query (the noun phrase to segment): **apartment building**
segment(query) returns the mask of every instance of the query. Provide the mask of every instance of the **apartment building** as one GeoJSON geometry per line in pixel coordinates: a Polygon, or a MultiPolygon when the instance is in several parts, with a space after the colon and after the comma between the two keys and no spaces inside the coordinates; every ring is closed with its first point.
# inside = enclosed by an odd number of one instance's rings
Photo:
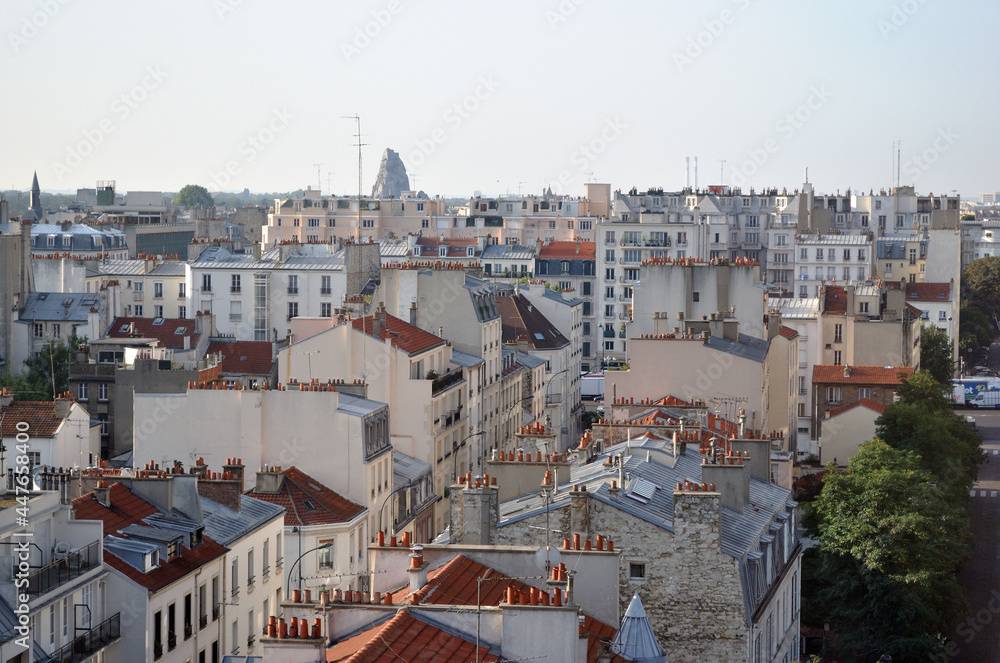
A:
{"type": "MultiPolygon", "coordinates": [[[[126,660],[128,649],[122,641],[123,629],[131,623],[129,606],[116,602],[108,589],[110,571],[106,565],[101,523],[73,519],[70,506],[69,474],[52,471],[38,476],[39,487],[15,488],[11,481],[5,479],[0,517],[0,557],[4,569],[0,586],[0,621],[3,625],[4,637],[0,639],[0,658],[5,661],[33,662],[75,660],[126,660]],[[26,578],[18,570],[18,562],[28,561],[29,571],[26,578]],[[20,621],[22,604],[27,611],[27,623],[20,621]]],[[[3,475],[14,469],[9,453],[3,475]]],[[[15,420],[5,414],[2,421],[5,429],[15,420]]],[[[8,449],[16,448],[8,442],[8,449]]]]}
{"type": "Polygon", "coordinates": [[[11,353],[8,358],[8,369],[16,374],[24,371],[24,361],[29,357],[38,355],[45,345],[68,338],[75,334],[79,337],[99,338],[110,321],[108,308],[99,293],[25,292],[18,305],[17,314],[11,325],[11,353]]]}
{"type": "Polygon", "coordinates": [[[0,423],[4,448],[10,456],[24,456],[31,468],[44,467],[80,468],[95,465],[101,457],[101,425],[93,422],[87,410],[76,401],[71,393],[58,395],[55,401],[34,401],[18,400],[12,391],[5,388],[0,394],[0,423]],[[30,438],[26,441],[18,441],[19,433],[26,434],[30,438]]]}
{"type": "Polygon", "coordinates": [[[584,539],[596,543],[595,548],[616,550],[619,565],[617,599],[622,612],[636,591],[645,592],[644,607],[654,634],[668,649],[672,661],[738,660],[778,662],[798,656],[801,571],[801,554],[790,491],[770,482],[769,440],[747,440],[752,447],[747,456],[725,444],[716,446],[712,455],[633,429],[631,441],[610,445],[588,463],[572,466],[569,479],[556,490],[537,490],[497,505],[497,521],[484,519],[482,528],[469,528],[469,518],[451,529],[452,543],[491,543],[542,546],[552,522],[576,548],[584,539]],[[665,583],[673,588],[667,597],[647,590],[665,583]],[[750,462],[735,462],[735,452],[750,462]]]}
{"type": "MultiPolygon", "coordinates": [[[[545,362],[545,425],[557,432],[556,448],[547,450],[551,453],[563,452],[574,446],[581,433],[580,414],[581,410],[580,385],[579,322],[571,323],[569,328],[577,333],[576,346],[553,325],[533,302],[516,290],[513,294],[496,297],[496,304],[501,317],[503,341],[506,346],[529,352],[545,362]]],[[[573,320],[578,318],[570,307],[567,317],[573,320]]],[[[579,301],[570,301],[569,306],[579,309],[579,301]]]]}
{"type": "Polygon", "coordinates": [[[926,262],[928,250],[928,240],[920,234],[901,234],[897,235],[885,235],[879,238],[876,243],[876,269],[875,274],[886,281],[913,283],[924,282],[926,274],[926,262]]]}
{"type": "Polygon", "coordinates": [[[887,406],[894,402],[896,389],[902,381],[912,376],[914,368],[902,366],[828,365],[818,365],[813,368],[812,382],[813,400],[815,405],[813,427],[821,440],[826,420],[840,408],[862,401],[870,401],[882,407],[887,406]]]}
{"type": "MultiPolygon", "coordinates": [[[[434,491],[439,495],[458,472],[484,454],[482,437],[470,422],[471,388],[479,362],[454,361],[452,345],[444,339],[390,314],[381,302],[372,315],[338,322],[335,326],[311,335],[307,334],[277,354],[278,372],[281,379],[295,378],[304,381],[314,375],[358,385],[366,397],[387,404],[391,425],[388,432],[394,449],[432,466],[434,491]]],[[[435,513],[433,535],[443,529],[444,513],[435,513]]],[[[392,476],[378,479],[387,489],[392,476]]]]}
{"type": "MultiPolygon", "coordinates": [[[[596,242],[553,242],[539,247],[534,269],[536,278],[581,301],[581,370],[586,371],[600,367],[601,351],[604,340],[599,320],[596,268],[596,242]]],[[[534,300],[534,287],[525,295],[534,300]]],[[[551,311],[546,311],[546,315],[552,318],[551,311]]]]}
{"type": "Polygon", "coordinates": [[[159,318],[193,318],[195,310],[190,309],[187,296],[186,268],[184,263],[176,260],[163,261],[150,257],[141,259],[105,261],[99,264],[94,272],[88,271],[86,282],[86,292],[106,292],[108,306],[114,317],[159,318]]]}
{"type": "Polygon", "coordinates": [[[919,368],[921,310],[905,301],[906,292],[902,287],[877,281],[867,281],[860,284],[843,286],[827,285],[820,288],[819,299],[823,345],[820,364],[845,365],[899,366],[919,368]]]}
{"type": "MultiPolygon", "coordinates": [[[[28,294],[35,289],[30,244],[30,223],[23,222],[18,226],[11,226],[7,231],[0,225],[0,370],[19,371],[21,365],[13,360],[14,349],[18,346],[14,342],[14,321],[28,294]]],[[[6,208],[6,201],[0,201],[0,216],[5,216],[6,208]]]]}
{"type": "Polygon", "coordinates": [[[903,284],[907,304],[921,310],[920,317],[922,324],[932,325],[946,332],[952,344],[952,359],[955,364],[955,370],[959,370],[959,320],[960,302],[956,300],[955,282],[939,283],[923,283],[903,284]]]}
{"type": "Polygon", "coordinates": [[[234,254],[221,247],[208,248],[196,259],[187,264],[185,279],[189,311],[212,311],[216,316],[218,332],[241,340],[274,341],[288,338],[290,320],[297,317],[332,318],[336,308],[342,306],[345,296],[360,294],[367,284],[378,282],[379,267],[378,244],[351,244],[338,251],[334,245],[285,243],[268,250],[259,259],[250,254],[234,254]]]}
{"type": "Polygon", "coordinates": [[[822,335],[824,328],[820,320],[820,308],[818,298],[785,297],[769,299],[769,306],[778,311],[784,324],[797,332],[798,370],[794,390],[797,396],[796,405],[796,436],[799,459],[810,454],[819,455],[819,449],[816,443],[816,437],[812,435],[812,414],[813,410],[811,382],[813,366],[823,363],[823,351],[825,344],[822,335]]]}
{"type": "Polygon", "coordinates": [[[40,223],[31,224],[31,252],[33,257],[39,258],[61,256],[79,260],[97,260],[101,259],[124,260],[129,258],[129,247],[124,233],[111,227],[93,227],[82,223],[77,224],[67,222],[59,225],[40,223]]]}
{"type": "MultiPolygon", "coordinates": [[[[282,384],[280,389],[202,389],[193,384],[184,394],[135,394],[135,409],[136,434],[134,458],[205,458],[211,466],[234,457],[254,467],[307,465],[312,476],[350,500],[367,508],[368,518],[357,535],[363,538],[377,525],[375,519],[382,502],[391,491],[393,474],[388,405],[337,390],[340,384],[312,382],[282,384]]],[[[356,567],[354,576],[344,579],[356,590],[366,568],[356,567]]],[[[244,490],[253,487],[254,474],[243,474],[244,490]]]]}
{"type": "MultiPolygon", "coordinates": [[[[288,560],[286,588],[299,590],[336,589],[347,591],[351,584],[343,580],[350,578],[364,562],[362,552],[369,543],[358,537],[369,515],[364,507],[349,500],[300,469],[266,466],[257,472],[254,488],[247,493],[258,500],[270,503],[283,509],[284,517],[282,547],[272,551],[277,560],[288,560]]],[[[280,614],[281,600],[269,605],[270,611],[261,613],[262,620],[280,614]]]]}
{"type": "Polygon", "coordinates": [[[799,298],[816,297],[823,283],[840,283],[863,282],[873,275],[872,254],[872,236],[865,234],[852,235],[846,234],[802,235],[795,236],[795,249],[796,253],[795,268],[796,277],[794,290],[799,298]]]}

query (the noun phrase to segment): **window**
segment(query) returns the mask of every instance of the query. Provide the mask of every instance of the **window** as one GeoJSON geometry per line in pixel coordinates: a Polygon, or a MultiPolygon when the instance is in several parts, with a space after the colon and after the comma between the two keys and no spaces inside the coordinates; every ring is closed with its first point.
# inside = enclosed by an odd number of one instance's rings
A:
{"type": "Polygon", "coordinates": [[[582,283],[582,294],[585,296],[591,296],[591,283],[589,280],[582,283]]]}
{"type": "Polygon", "coordinates": [[[834,351],[834,365],[842,365],[842,351],[838,350],[834,351]]]}
{"type": "Polygon", "coordinates": [[[614,263],[616,259],[615,253],[615,249],[606,249],[605,256],[605,262],[610,263],[614,263]]]}
{"type": "Polygon", "coordinates": [[[331,276],[327,275],[321,276],[321,280],[320,295],[330,295],[332,291],[331,284],[331,276]]]}
{"type": "Polygon", "coordinates": [[[692,301],[695,302],[699,302],[700,300],[700,293],[696,291],[692,293],[692,301]]]}
{"type": "Polygon", "coordinates": [[[615,268],[606,268],[605,280],[610,281],[615,281],[615,268]]]}
{"type": "MultiPolygon", "coordinates": [[[[582,313],[584,316],[588,316],[592,315],[592,303],[586,300],[583,304],[583,309],[582,313]]],[[[584,285],[589,285],[589,283],[585,283],[584,285]]]]}
{"type": "Polygon", "coordinates": [[[843,260],[846,261],[850,261],[851,257],[851,250],[849,249],[844,249],[843,252],[843,260]]]}
{"type": "Polygon", "coordinates": [[[318,568],[321,570],[331,570],[335,568],[334,560],[335,561],[333,542],[334,544],[334,539],[318,540],[319,545],[331,544],[330,548],[321,549],[317,551],[318,559],[318,568]]]}
{"type": "Polygon", "coordinates": [[[139,304],[138,304],[134,306],[135,316],[137,317],[143,317],[143,306],[139,304]]]}
{"type": "Polygon", "coordinates": [[[109,386],[107,382],[102,382],[98,384],[98,400],[104,402],[108,401],[109,386]]]}
{"type": "MultiPolygon", "coordinates": [[[[270,571],[269,543],[269,539],[265,539],[263,543],[262,556],[262,573],[265,577],[269,575],[270,571]]],[[[264,614],[267,615],[269,614],[265,607],[264,614]]]]}
{"type": "Polygon", "coordinates": [[[53,646],[55,642],[56,630],[56,609],[55,605],[51,605],[49,609],[49,644],[53,646]]]}
{"type": "Polygon", "coordinates": [[[842,342],[842,324],[834,324],[834,342],[842,342]]]}
{"type": "Polygon", "coordinates": [[[612,353],[615,349],[615,345],[614,341],[605,341],[604,343],[604,347],[605,351],[612,351],[612,353]]]}
{"type": "Polygon", "coordinates": [[[212,288],[212,281],[211,274],[202,274],[202,292],[211,292],[212,288]]]}
{"type": "Polygon", "coordinates": [[[231,287],[230,289],[231,293],[241,293],[241,274],[232,274],[231,277],[231,287]]]}
{"type": "Polygon", "coordinates": [[[613,304],[606,304],[604,312],[605,317],[611,318],[615,317],[615,308],[613,304]]]}
{"type": "Polygon", "coordinates": [[[61,325],[58,323],[52,323],[52,338],[57,339],[61,338],[61,325]]]}
{"type": "Polygon", "coordinates": [[[682,231],[677,233],[677,242],[679,246],[687,246],[687,240],[686,231],[682,231]]]}
{"type": "Polygon", "coordinates": [[[238,559],[233,559],[231,567],[231,592],[234,597],[239,594],[239,586],[238,563],[238,559]]]}
{"type": "Polygon", "coordinates": [[[219,618],[220,605],[219,584],[219,576],[212,577],[212,622],[219,618]]]}
{"type": "Polygon", "coordinates": [[[33,336],[36,338],[42,338],[44,335],[44,323],[33,323],[33,336]]]}
{"type": "Polygon", "coordinates": [[[372,219],[364,219],[363,222],[363,228],[373,228],[374,226],[374,220],[372,219]]]}
{"type": "Polygon", "coordinates": [[[865,301],[859,303],[859,312],[862,313],[869,313],[869,302],[865,301]]]}
{"type": "Polygon", "coordinates": [[[248,588],[253,587],[255,581],[255,577],[254,573],[255,569],[254,562],[254,551],[252,548],[248,551],[247,564],[247,582],[248,588]]]}
{"type": "Polygon", "coordinates": [[[287,290],[288,294],[298,294],[298,279],[297,275],[291,275],[288,277],[288,281],[287,290]]]}
{"type": "Polygon", "coordinates": [[[308,227],[315,228],[320,226],[320,219],[316,218],[311,218],[309,219],[308,220],[308,227]]]}
{"type": "Polygon", "coordinates": [[[298,302],[287,302],[287,317],[289,320],[293,318],[298,317],[298,302]]]}
{"type": "Polygon", "coordinates": [[[641,563],[630,563],[629,568],[629,577],[630,581],[644,581],[646,577],[645,564],[641,563]]]}
{"type": "Polygon", "coordinates": [[[841,387],[828,387],[827,390],[826,400],[828,404],[832,404],[836,405],[841,403],[842,398],[841,391],[841,387]]]}
{"type": "Polygon", "coordinates": [[[321,302],[321,317],[329,318],[332,317],[332,302],[321,302]]]}
{"type": "Polygon", "coordinates": [[[947,316],[947,312],[943,310],[940,310],[938,316],[938,320],[943,322],[948,320],[947,316]]]}
{"type": "Polygon", "coordinates": [[[820,248],[816,248],[816,259],[819,260],[823,260],[824,258],[824,249],[820,248]]]}
{"type": "Polygon", "coordinates": [[[178,318],[182,319],[186,319],[186,306],[182,305],[178,307],[178,318]]]}
{"type": "Polygon", "coordinates": [[[69,617],[69,599],[64,599],[62,605],[62,635],[64,638],[68,635],[69,617]]]}
{"type": "Polygon", "coordinates": [[[143,293],[143,281],[139,280],[133,281],[133,291],[136,293],[143,293]]]}
{"type": "Polygon", "coordinates": [[[607,286],[605,292],[605,299],[614,299],[615,295],[615,290],[614,286],[607,286]]]}
{"type": "Polygon", "coordinates": [[[163,283],[155,280],[154,285],[154,298],[163,298],[163,283]]]}
{"type": "Polygon", "coordinates": [[[615,231],[605,231],[605,245],[614,245],[616,242],[616,235],[615,231]]]}
{"type": "Polygon", "coordinates": [[[178,298],[186,298],[186,282],[181,282],[178,286],[178,298]]]}
{"type": "Polygon", "coordinates": [[[862,387],[858,392],[859,399],[871,399],[871,389],[862,387]]]}

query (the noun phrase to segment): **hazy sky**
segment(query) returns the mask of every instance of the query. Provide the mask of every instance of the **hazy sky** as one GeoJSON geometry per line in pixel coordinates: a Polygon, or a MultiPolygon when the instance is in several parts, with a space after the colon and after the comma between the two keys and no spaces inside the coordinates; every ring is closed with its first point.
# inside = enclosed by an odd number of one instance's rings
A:
{"type": "Polygon", "coordinates": [[[798,187],[805,167],[819,191],[889,187],[894,173],[892,142],[901,141],[900,182],[939,194],[956,189],[966,196],[1000,189],[996,118],[1000,88],[1000,49],[995,45],[1000,3],[984,0],[851,0],[800,2],[744,0],[601,2],[597,0],[507,0],[503,2],[420,0],[333,1],[197,0],[3,0],[0,55],[5,91],[0,188],[28,189],[35,168],[43,190],[73,190],[116,179],[118,190],[176,190],[190,182],[218,190],[285,191],[322,183],[323,192],[357,192],[356,125],[342,116],[359,115],[364,136],[364,190],[370,192],[384,148],[398,150],[420,190],[447,195],[539,192],[544,185],[579,196],[591,177],[621,189],[684,186],[686,156],[699,156],[699,185],[718,184],[722,158],[727,185],[798,187]]]}

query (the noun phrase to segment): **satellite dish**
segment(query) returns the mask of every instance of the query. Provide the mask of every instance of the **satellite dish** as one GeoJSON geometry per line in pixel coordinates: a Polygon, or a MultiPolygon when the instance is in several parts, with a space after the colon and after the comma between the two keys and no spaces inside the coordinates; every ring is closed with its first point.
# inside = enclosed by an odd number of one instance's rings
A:
{"type": "Polygon", "coordinates": [[[548,554],[544,545],[535,552],[535,562],[538,568],[545,572],[550,568],[558,566],[561,560],[561,554],[557,545],[549,545],[548,554]]]}

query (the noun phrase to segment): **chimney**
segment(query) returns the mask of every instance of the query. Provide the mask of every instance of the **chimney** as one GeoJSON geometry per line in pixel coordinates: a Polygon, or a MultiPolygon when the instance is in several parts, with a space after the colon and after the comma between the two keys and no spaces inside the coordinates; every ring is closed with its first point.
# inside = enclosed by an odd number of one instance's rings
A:
{"type": "Polygon", "coordinates": [[[743,514],[744,504],[749,498],[749,474],[741,458],[728,457],[721,459],[717,464],[704,460],[701,467],[703,482],[716,485],[721,496],[721,504],[743,514]]]}
{"type": "MultiPolygon", "coordinates": [[[[206,477],[198,479],[197,484],[198,495],[207,499],[211,500],[238,512],[240,511],[240,499],[242,491],[242,475],[239,480],[234,479],[231,474],[223,473],[209,473],[206,477]]],[[[241,472],[242,466],[238,466],[241,472]]]]}
{"type": "Polygon", "coordinates": [[[410,305],[409,312],[409,323],[414,326],[417,326],[417,305],[416,301],[412,301],[410,305]]]}
{"type": "Polygon", "coordinates": [[[855,285],[845,285],[846,303],[846,311],[848,316],[852,316],[856,314],[855,303],[855,285]]]}
{"type": "Polygon", "coordinates": [[[733,439],[730,444],[734,454],[742,457],[744,464],[748,469],[750,476],[770,484],[770,439],[763,437],[751,439],[733,439]]]}
{"type": "Polygon", "coordinates": [[[768,340],[772,339],[779,334],[782,324],[781,314],[774,308],[767,316],[767,334],[768,340]]]}
{"type": "Polygon", "coordinates": [[[107,481],[102,480],[98,482],[94,490],[95,500],[104,507],[111,508],[110,489],[107,481]]]}
{"type": "Polygon", "coordinates": [[[268,494],[277,494],[280,490],[283,478],[283,472],[277,467],[276,466],[265,467],[258,471],[256,477],[256,484],[254,490],[255,493],[268,494]]]}
{"type": "Polygon", "coordinates": [[[851,370],[850,366],[845,364],[844,368],[843,375],[845,378],[849,378],[851,375],[851,370]]]}
{"type": "Polygon", "coordinates": [[[378,306],[372,316],[372,334],[377,338],[381,338],[381,332],[386,326],[386,310],[384,306],[384,302],[380,301],[378,306]]]}
{"type": "Polygon", "coordinates": [[[496,543],[496,529],[499,512],[498,489],[493,478],[493,485],[483,486],[478,476],[475,481],[477,485],[473,485],[473,476],[469,473],[459,479],[459,483],[450,487],[449,492],[450,507],[449,514],[452,543],[470,545],[490,545],[496,543]]]}
{"type": "Polygon", "coordinates": [[[58,396],[55,400],[55,414],[58,419],[66,419],[69,415],[74,400],[71,394],[68,392],[58,396]]]}
{"type": "Polygon", "coordinates": [[[241,492],[244,486],[244,466],[242,463],[242,459],[236,458],[227,459],[227,463],[223,465],[223,471],[229,473],[231,479],[236,480],[239,482],[241,492]]]}
{"type": "Polygon", "coordinates": [[[9,407],[14,401],[14,393],[5,387],[0,393],[0,407],[9,407]]]}
{"type": "Polygon", "coordinates": [[[573,490],[570,493],[570,530],[574,535],[581,534],[585,536],[589,535],[590,528],[589,515],[589,496],[586,485],[573,486],[573,490]]]}
{"type": "Polygon", "coordinates": [[[410,560],[410,567],[407,569],[409,581],[409,588],[411,595],[415,594],[427,584],[427,573],[428,565],[423,559],[423,548],[419,545],[414,545],[409,556],[410,560]]]}

